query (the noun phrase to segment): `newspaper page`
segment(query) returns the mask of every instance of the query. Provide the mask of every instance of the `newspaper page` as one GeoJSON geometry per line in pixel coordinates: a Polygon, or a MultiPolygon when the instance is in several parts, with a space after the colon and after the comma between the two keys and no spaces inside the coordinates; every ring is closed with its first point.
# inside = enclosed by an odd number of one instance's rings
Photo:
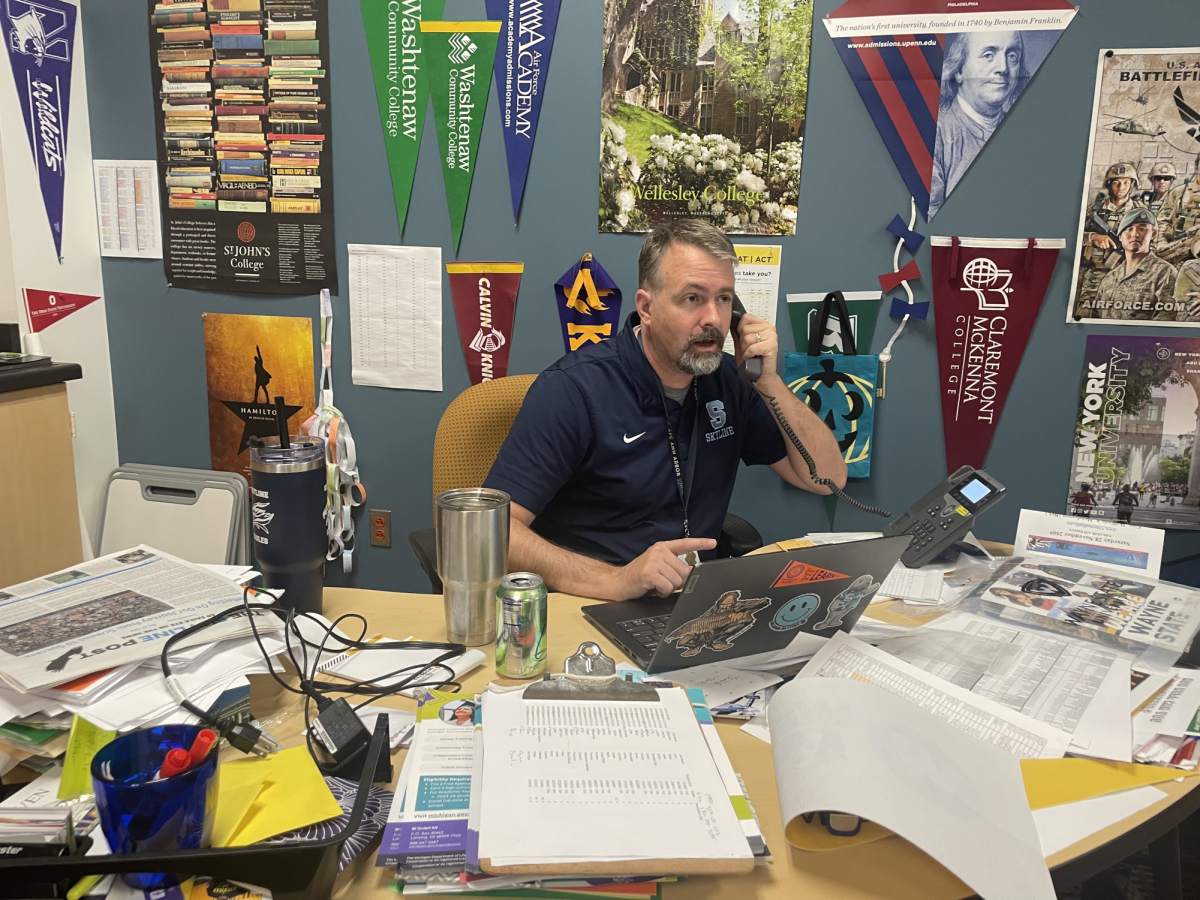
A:
{"type": "MultiPolygon", "coordinates": [[[[117,552],[46,576],[0,590],[0,678],[18,690],[31,691],[66,682],[95,671],[158,656],[167,638],[226,608],[242,603],[243,586],[205,569],[141,544],[133,549],[117,552]]],[[[206,643],[247,633],[250,629],[240,616],[205,629],[193,643],[206,643]]],[[[260,630],[278,630],[282,624],[277,617],[268,613],[255,621],[260,630]]]]}

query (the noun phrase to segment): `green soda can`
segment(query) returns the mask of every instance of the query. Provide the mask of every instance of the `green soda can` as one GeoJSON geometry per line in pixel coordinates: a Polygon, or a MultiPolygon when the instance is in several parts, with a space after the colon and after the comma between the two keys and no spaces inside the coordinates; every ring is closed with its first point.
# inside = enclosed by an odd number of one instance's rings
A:
{"type": "Polygon", "coordinates": [[[545,671],[547,646],[547,590],[540,575],[524,572],[503,575],[497,593],[497,613],[496,668],[499,675],[510,678],[523,679],[539,676],[545,671]]]}

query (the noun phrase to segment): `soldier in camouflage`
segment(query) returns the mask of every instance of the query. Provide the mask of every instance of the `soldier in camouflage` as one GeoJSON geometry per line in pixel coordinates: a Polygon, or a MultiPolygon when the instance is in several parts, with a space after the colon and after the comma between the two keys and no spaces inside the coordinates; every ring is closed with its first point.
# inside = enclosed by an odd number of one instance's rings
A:
{"type": "Polygon", "coordinates": [[[1176,321],[1189,322],[1200,322],[1200,237],[1193,242],[1191,249],[1192,258],[1185,261],[1179,269],[1174,291],[1174,298],[1177,304],[1176,321]]]}
{"type": "Polygon", "coordinates": [[[1102,230],[1097,221],[1103,222],[1109,231],[1114,231],[1127,211],[1144,206],[1133,191],[1138,185],[1137,171],[1133,166],[1119,162],[1108,169],[1105,180],[1106,194],[1097,197],[1096,201],[1088,208],[1084,225],[1084,244],[1081,252],[1079,285],[1075,305],[1075,316],[1083,318],[1097,317],[1092,306],[1100,284],[1106,275],[1122,262],[1122,252],[1116,241],[1102,230]]]}
{"type": "Polygon", "coordinates": [[[1093,305],[1095,318],[1130,320],[1176,320],[1176,306],[1174,295],[1177,272],[1176,268],[1153,254],[1152,249],[1156,231],[1156,219],[1148,209],[1137,207],[1126,212],[1116,229],[1125,255],[1123,261],[1104,276],[1099,285],[1093,305]]]}
{"type": "Polygon", "coordinates": [[[1170,162],[1155,164],[1151,169],[1149,176],[1151,189],[1143,193],[1143,202],[1148,209],[1157,216],[1164,205],[1177,175],[1176,167],[1170,162]]]}
{"type": "MultiPolygon", "coordinates": [[[[1156,253],[1175,265],[1181,264],[1190,254],[1191,238],[1200,233],[1200,188],[1194,178],[1174,188],[1169,192],[1157,214],[1158,237],[1156,247],[1156,253]]],[[[1196,161],[1200,168],[1200,156],[1196,161]]]]}

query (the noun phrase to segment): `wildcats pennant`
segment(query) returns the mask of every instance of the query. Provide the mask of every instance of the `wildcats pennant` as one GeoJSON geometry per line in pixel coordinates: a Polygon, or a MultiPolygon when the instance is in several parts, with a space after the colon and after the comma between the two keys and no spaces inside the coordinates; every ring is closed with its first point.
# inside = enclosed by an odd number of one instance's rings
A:
{"type": "Polygon", "coordinates": [[[834,580],[848,578],[848,575],[840,573],[797,561],[791,561],[771,585],[772,588],[785,587],[801,584],[834,580]]]}
{"type": "Polygon", "coordinates": [[[533,144],[537,128],[561,0],[484,0],[488,19],[500,21],[501,27],[494,65],[506,152],[514,217],[518,218],[529,168],[533,144]]]}
{"type": "Polygon", "coordinates": [[[477,263],[448,263],[447,268],[458,328],[472,385],[491,380],[506,377],[517,296],[524,263],[481,262],[477,263]]]}
{"type": "Polygon", "coordinates": [[[61,259],[65,175],[73,47],[77,7],[61,0],[5,0],[0,16],[16,87],[32,151],[35,168],[57,255],[61,259]]]}
{"type": "Polygon", "coordinates": [[[1019,97],[1074,16],[1077,8],[1065,0],[976,0],[968,4],[952,0],[911,0],[901,5],[892,0],[848,0],[824,19],[825,26],[907,187],[926,220],[933,217],[1019,97]]]}

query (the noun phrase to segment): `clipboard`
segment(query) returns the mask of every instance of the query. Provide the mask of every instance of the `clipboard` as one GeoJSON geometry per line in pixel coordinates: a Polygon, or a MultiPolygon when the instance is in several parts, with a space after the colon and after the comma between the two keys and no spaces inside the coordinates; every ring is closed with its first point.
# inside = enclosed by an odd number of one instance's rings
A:
{"type": "MultiPolygon", "coordinates": [[[[656,688],[680,687],[672,682],[652,681],[634,682],[629,674],[623,677],[616,673],[615,664],[595,642],[583,642],[576,653],[567,658],[563,673],[545,673],[542,680],[524,687],[524,698],[528,700],[568,700],[582,702],[607,701],[661,702],[656,688]]],[[[479,860],[480,867],[486,874],[527,876],[614,875],[646,876],[655,875],[721,875],[748,874],[755,869],[756,859],[752,856],[745,859],[714,859],[704,858],[648,859],[605,862],[532,864],[497,867],[487,857],[479,860]]]]}

